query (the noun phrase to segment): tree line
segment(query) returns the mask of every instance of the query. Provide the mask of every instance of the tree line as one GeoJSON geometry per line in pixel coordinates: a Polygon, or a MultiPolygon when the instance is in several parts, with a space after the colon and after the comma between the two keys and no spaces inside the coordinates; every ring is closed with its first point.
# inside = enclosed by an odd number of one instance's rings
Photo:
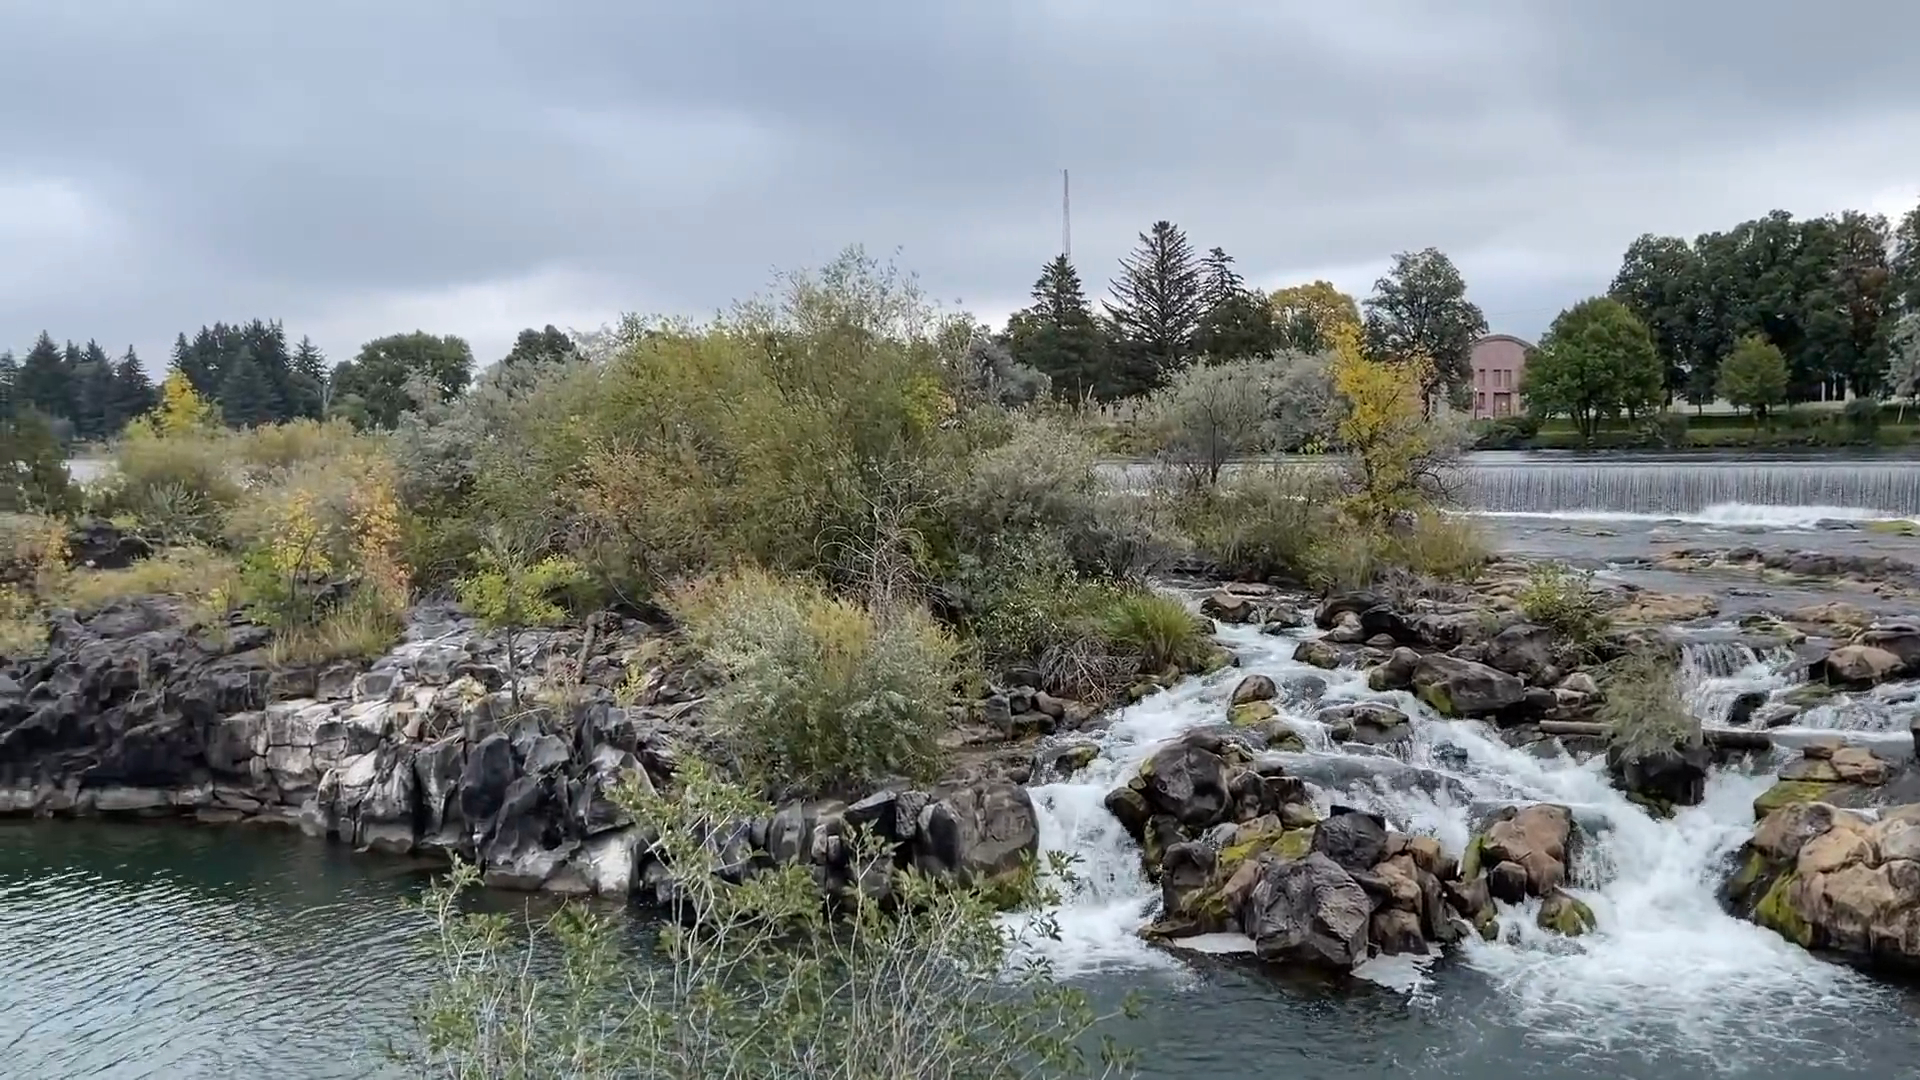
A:
{"type": "Polygon", "coordinates": [[[1450,259],[1435,247],[1398,254],[1369,297],[1359,303],[1324,280],[1268,292],[1248,287],[1230,255],[1218,245],[1199,255],[1183,230],[1163,219],[1139,235],[1136,247],[1124,258],[1098,311],[1088,299],[1079,272],[1064,253],[1045,264],[1031,290],[1031,305],[1013,314],[997,340],[1017,362],[1049,376],[1054,394],[1072,400],[1108,401],[1147,394],[1196,361],[1233,362],[1289,351],[1326,353],[1340,325],[1356,328],[1373,358],[1426,362],[1429,401],[1443,393],[1459,402],[1470,384],[1470,344],[1488,329],[1483,312],[1466,297],[1465,281],[1450,259]]]}
{"type": "Polygon", "coordinates": [[[1606,295],[1582,301],[1559,314],[1529,361],[1523,393],[1533,415],[1566,415],[1589,437],[1602,422],[1634,417],[1679,400],[1699,406],[1720,398],[1761,418],[1773,407],[1850,396],[1870,403],[1885,398],[1913,398],[1920,390],[1920,206],[1891,228],[1885,216],[1854,211],[1801,220],[1782,210],[1689,240],[1646,233],[1630,245],[1606,295]]]}
{"type": "MultiPolygon", "coordinates": [[[[471,347],[460,337],[419,331],[384,336],[365,343],[352,359],[330,366],[323,352],[305,335],[292,344],[280,321],[256,319],[246,322],[219,322],[176,336],[167,370],[182,374],[200,399],[213,405],[227,427],[242,428],[299,419],[344,418],[360,428],[389,428],[424,394],[448,401],[468,387],[475,365],[471,347]]],[[[0,350],[0,421],[31,413],[45,419],[59,441],[106,439],[118,434],[130,420],[155,408],[160,393],[131,345],[115,360],[95,341],[58,343],[44,330],[22,356],[0,350]]],[[[574,343],[566,333],[551,326],[521,331],[504,364],[542,362],[574,352],[574,343]]]]}

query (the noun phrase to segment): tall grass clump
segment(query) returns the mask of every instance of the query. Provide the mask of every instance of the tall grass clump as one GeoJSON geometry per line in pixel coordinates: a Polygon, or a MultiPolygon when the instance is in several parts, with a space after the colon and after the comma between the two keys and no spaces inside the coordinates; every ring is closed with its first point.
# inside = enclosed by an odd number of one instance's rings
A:
{"type": "Polygon", "coordinates": [[[676,590],[669,602],[692,643],[726,678],[709,705],[734,754],[759,781],[811,794],[858,792],[895,777],[926,781],[938,774],[942,756],[939,738],[948,725],[947,708],[959,675],[957,642],[922,610],[914,607],[873,610],[828,593],[813,581],[744,568],[698,581],[676,590]]]}
{"type": "Polygon", "coordinates": [[[1606,726],[1610,753],[1625,761],[1635,761],[1701,743],[1701,723],[1685,708],[1674,658],[1652,648],[1632,651],[1609,664],[1602,673],[1601,686],[1605,698],[1595,717],[1606,726]]]}
{"type": "Polygon", "coordinates": [[[1562,640],[1590,653],[1611,629],[1611,622],[1601,597],[1592,587],[1592,573],[1576,571],[1562,563],[1538,563],[1529,569],[1527,581],[1517,598],[1521,611],[1531,622],[1546,627],[1562,640]]]}
{"type": "Polygon", "coordinates": [[[1230,575],[1247,580],[1305,583],[1312,578],[1316,551],[1334,527],[1332,504],[1338,492],[1328,471],[1310,466],[1268,466],[1231,475],[1213,488],[1176,497],[1176,519],[1198,555],[1230,575]]]}
{"type": "Polygon", "coordinates": [[[1204,664],[1211,649],[1211,640],[1207,625],[1174,596],[1146,589],[1121,591],[1111,598],[1101,616],[1100,627],[1107,641],[1118,650],[1136,656],[1144,669],[1156,673],[1175,668],[1185,671],[1197,670],[1204,664]]]}

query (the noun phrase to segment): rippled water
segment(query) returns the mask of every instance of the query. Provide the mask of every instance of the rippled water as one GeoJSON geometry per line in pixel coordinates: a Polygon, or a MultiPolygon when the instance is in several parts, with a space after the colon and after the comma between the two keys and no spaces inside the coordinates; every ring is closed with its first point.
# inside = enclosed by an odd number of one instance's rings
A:
{"type": "Polygon", "coordinates": [[[360,858],[341,848],[282,831],[127,824],[0,822],[0,1077],[57,1078],[287,1077],[291,1080],[341,1080],[379,1075],[381,1040],[404,1032],[408,1004],[428,969],[418,945],[419,922],[400,903],[414,883],[404,864],[360,858]]]}

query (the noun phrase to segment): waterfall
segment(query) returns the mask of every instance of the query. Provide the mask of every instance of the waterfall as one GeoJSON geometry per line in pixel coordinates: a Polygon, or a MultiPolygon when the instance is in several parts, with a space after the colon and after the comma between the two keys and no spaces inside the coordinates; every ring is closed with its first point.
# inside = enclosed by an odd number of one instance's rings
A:
{"type": "MultiPolygon", "coordinates": [[[[1086,770],[1065,781],[1034,788],[1043,850],[1071,855],[1079,862],[1056,910],[1060,940],[1042,947],[1058,972],[1071,976],[1110,978],[1129,971],[1187,970],[1177,951],[1147,945],[1136,933],[1153,916],[1158,894],[1140,870],[1139,851],[1103,808],[1103,798],[1163,741],[1188,728],[1223,722],[1232,686],[1247,673],[1265,673],[1283,687],[1308,681],[1326,686],[1323,703],[1385,698],[1414,719],[1413,740],[1390,757],[1327,744],[1311,718],[1315,706],[1282,707],[1312,748],[1291,769],[1342,802],[1378,812],[1402,832],[1435,834],[1450,852],[1460,853],[1481,816],[1501,804],[1549,801],[1570,805],[1587,839],[1572,868],[1574,891],[1596,912],[1598,931],[1569,941],[1536,929],[1532,905],[1502,912],[1503,941],[1462,943],[1458,959],[1493,985],[1533,1031],[1578,1051],[1620,1049],[1654,1037],[1707,1057],[1730,1045],[1783,1051],[1788,1036],[1769,1020],[1782,1015],[1830,1017],[1838,1023],[1882,991],[1857,973],[1815,959],[1777,935],[1725,914],[1716,896],[1728,858],[1751,833],[1751,802],[1771,777],[1722,770],[1712,778],[1704,805],[1683,810],[1670,821],[1653,819],[1611,787],[1602,763],[1515,749],[1479,723],[1444,720],[1406,693],[1371,694],[1360,671],[1320,671],[1291,660],[1296,638],[1227,627],[1221,634],[1243,666],[1177,687],[1122,711],[1103,739],[1102,753],[1086,770]]],[[[1758,679],[1775,668],[1743,647],[1695,646],[1684,679],[1689,698],[1704,701],[1718,682],[1758,679]]]]}
{"type": "Polygon", "coordinates": [[[1690,712],[1706,724],[1719,725],[1727,723],[1734,704],[1741,697],[1754,692],[1770,695],[1791,685],[1790,673],[1795,659],[1791,649],[1779,648],[1770,650],[1763,656],[1744,643],[1724,640],[1697,640],[1682,643],[1679,674],[1682,696],[1690,712]]]}
{"type": "Polygon", "coordinates": [[[1461,471],[1463,504],[1482,512],[1501,514],[1577,513],[1675,518],[1711,524],[1813,524],[1820,520],[1851,520],[1920,516],[1920,469],[1913,463],[1783,461],[1766,463],[1629,461],[1600,463],[1527,461],[1495,464],[1474,462],[1461,471]],[[1758,508],[1790,508],[1801,511],[1788,520],[1758,508]]]}

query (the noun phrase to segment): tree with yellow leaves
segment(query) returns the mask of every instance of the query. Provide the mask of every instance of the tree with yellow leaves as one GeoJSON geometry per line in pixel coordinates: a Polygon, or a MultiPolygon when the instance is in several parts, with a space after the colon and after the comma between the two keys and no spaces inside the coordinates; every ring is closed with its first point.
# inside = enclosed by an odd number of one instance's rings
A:
{"type": "Polygon", "coordinates": [[[169,374],[162,384],[159,403],[151,413],[134,421],[132,425],[144,426],[148,433],[158,436],[176,436],[218,428],[220,421],[218,406],[200,396],[185,373],[176,369],[169,374]]]}
{"type": "Polygon", "coordinates": [[[1351,328],[1357,333],[1361,326],[1359,310],[1353,297],[1339,290],[1329,281],[1317,280],[1310,283],[1276,290],[1268,298],[1280,339],[1286,347],[1312,353],[1324,352],[1332,348],[1335,334],[1342,328],[1351,328]]]}
{"type": "Polygon", "coordinates": [[[1371,528],[1385,528],[1397,514],[1424,509],[1430,499],[1441,452],[1431,424],[1424,417],[1422,389],[1431,375],[1425,360],[1395,363],[1367,359],[1363,351],[1359,326],[1337,326],[1332,333],[1334,388],[1345,410],[1336,430],[1340,442],[1349,454],[1352,485],[1346,509],[1357,522],[1371,528]]]}

